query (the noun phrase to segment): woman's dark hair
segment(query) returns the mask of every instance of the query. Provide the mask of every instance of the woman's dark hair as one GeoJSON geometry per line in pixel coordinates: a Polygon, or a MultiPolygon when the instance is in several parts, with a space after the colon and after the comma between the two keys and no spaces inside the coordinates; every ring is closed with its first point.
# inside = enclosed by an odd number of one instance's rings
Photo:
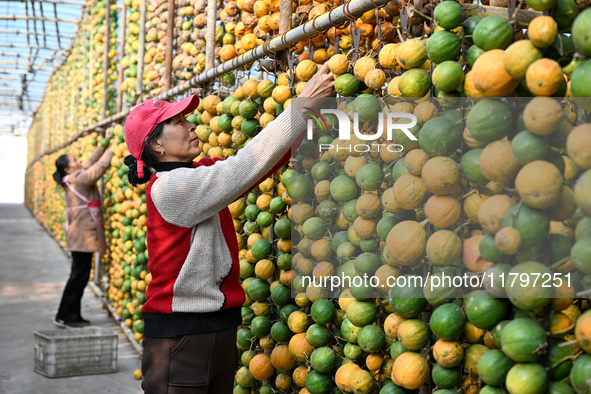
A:
{"type": "Polygon", "coordinates": [[[153,131],[147,138],[145,144],[141,157],[141,159],[144,163],[143,170],[144,174],[144,178],[139,178],[137,170],[137,159],[130,155],[125,158],[124,163],[131,169],[127,172],[129,183],[134,186],[148,182],[152,173],[151,169],[155,167],[158,162],[157,156],[153,151],[151,147],[151,141],[155,138],[161,137],[165,124],[169,123],[170,119],[168,119],[158,124],[153,131]]]}
{"type": "Polygon", "coordinates": [[[55,163],[56,167],[56,171],[54,172],[53,177],[57,184],[63,187],[65,186],[63,179],[67,174],[66,170],[69,166],[69,155],[66,154],[59,156],[55,163]]]}

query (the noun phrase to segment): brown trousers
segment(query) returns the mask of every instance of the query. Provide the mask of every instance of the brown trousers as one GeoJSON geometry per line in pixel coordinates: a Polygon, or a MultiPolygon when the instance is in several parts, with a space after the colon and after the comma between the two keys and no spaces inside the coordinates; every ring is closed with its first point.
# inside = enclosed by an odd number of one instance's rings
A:
{"type": "Polygon", "coordinates": [[[206,333],[187,335],[174,338],[144,338],[143,342],[142,371],[144,378],[141,385],[146,394],[219,394],[232,393],[235,373],[238,362],[238,353],[236,347],[236,327],[206,333]]]}

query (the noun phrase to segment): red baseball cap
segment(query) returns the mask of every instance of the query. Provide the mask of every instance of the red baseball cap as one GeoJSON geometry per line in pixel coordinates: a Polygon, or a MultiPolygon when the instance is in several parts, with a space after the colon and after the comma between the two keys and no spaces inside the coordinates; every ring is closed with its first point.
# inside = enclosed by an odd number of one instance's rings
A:
{"type": "Polygon", "coordinates": [[[199,97],[196,95],[192,95],[180,101],[175,103],[163,101],[148,100],[142,103],[132,110],[125,121],[124,131],[126,144],[131,155],[136,158],[138,175],[140,178],[144,178],[143,167],[143,163],[141,156],[144,149],[146,139],[153,131],[159,123],[182,113],[186,115],[194,111],[199,104],[199,97]]]}

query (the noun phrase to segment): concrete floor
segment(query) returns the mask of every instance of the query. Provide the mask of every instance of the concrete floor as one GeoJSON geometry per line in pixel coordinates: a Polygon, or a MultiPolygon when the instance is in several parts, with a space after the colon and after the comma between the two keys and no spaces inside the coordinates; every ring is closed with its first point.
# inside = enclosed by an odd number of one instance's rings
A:
{"type": "Polygon", "coordinates": [[[69,260],[62,250],[34,219],[24,205],[0,204],[0,393],[68,394],[89,393],[142,393],[140,382],[133,378],[133,371],[141,367],[139,356],[123,334],[121,329],[88,286],[82,301],[82,315],[96,326],[104,327],[112,330],[118,334],[118,373],[50,379],[34,372],[34,331],[58,329],[52,324],[69,271],[69,260]]]}

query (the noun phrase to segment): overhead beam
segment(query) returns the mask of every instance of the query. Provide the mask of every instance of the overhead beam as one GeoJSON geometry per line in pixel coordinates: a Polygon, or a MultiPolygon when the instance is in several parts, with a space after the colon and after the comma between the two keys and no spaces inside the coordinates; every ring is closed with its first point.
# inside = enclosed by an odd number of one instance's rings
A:
{"type": "Polygon", "coordinates": [[[26,71],[26,74],[32,74],[40,72],[52,75],[53,71],[54,70],[47,70],[40,67],[36,68],[31,68],[35,65],[31,64],[15,63],[0,61],[0,64],[5,64],[4,68],[0,68],[0,69],[7,70],[5,69],[14,67],[18,69],[14,71],[26,71]],[[12,66],[10,67],[5,67],[7,66],[12,66]]]}
{"type": "Polygon", "coordinates": [[[47,47],[41,46],[33,46],[16,44],[12,44],[0,43],[0,47],[14,48],[35,49],[45,50],[54,51],[60,51],[68,49],[66,48],[47,47]]]}
{"type": "MultiPolygon", "coordinates": [[[[15,74],[19,75],[26,74],[31,74],[32,72],[22,68],[10,71],[0,68],[0,74],[12,75],[15,74]]],[[[40,73],[48,75],[52,75],[52,71],[48,70],[41,69],[37,70],[34,70],[34,73],[40,73]]],[[[1,76],[0,79],[2,79],[1,76]]],[[[22,66],[17,66],[20,67],[22,66]]]]}
{"type": "Polygon", "coordinates": [[[9,105],[10,106],[6,108],[8,109],[15,110],[21,110],[18,107],[18,106],[13,103],[9,103],[0,101],[0,105],[5,106],[5,105],[9,105]]]}
{"type": "MultiPolygon", "coordinates": [[[[18,58],[10,60],[0,60],[0,64],[7,64],[20,66],[33,67],[31,66],[43,67],[48,65],[52,65],[52,62],[45,62],[41,64],[37,64],[33,62],[23,63],[18,61],[18,58]]],[[[46,60],[54,60],[50,58],[46,60]]],[[[42,61],[44,59],[38,58],[42,61]]]]}
{"type": "Polygon", "coordinates": [[[14,15],[10,16],[0,15],[0,20],[14,20],[12,21],[21,20],[27,20],[38,21],[45,22],[43,21],[52,22],[67,23],[78,24],[79,22],[78,20],[60,19],[56,18],[38,17],[31,17],[20,15],[14,15]]]}
{"type": "MultiPolygon", "coordinates": [[[[31,7],[34,20],[32,18],[34,30],[34,36],[37,46],[40,46],[38,33],[37,28],[37,21],[36,17],[35,4],[33,0],[29,0],[31,1],[31,7]]],[[[27,15],[27,23],[30,19],[29,18],[29,15],[27,15]]]]}
{"type": "MultiPolygon", "coordinates": [[[[25,13],[27,17],[29,16],[28,7],[28,3],[26,0],[24,1],[25,5],[25,13]]],[[[29,30],[29,20],[26,20],[26,28],[28,32],[29,30]]],[[[26,36],[27,42],[27,44],[30,45],[30,36],[28,35],[26,36]]]]}
{"type": "Polygon", "coordinates": [[[29,67],[34,65],[34,63],[21,63],[18,61],[18,57],[17,59],[9,60],[0,60],[0,64],[7,64],[11,65],[20,66],[29,67]]]}
{"type": "MultiPolygon", "coordinates": [[[[55,27],[57,35],[58,45],[59,46],[61,47],[61,39],[59,31],[59,25],[57,21],[55,23],[55,27]]],[[[57,20],[58,17],[57,12],[57,6],[54,2],[53,7],[54,12],[54,16],[57,20]]]]}
{"type": "MultiPolygon", "coordinates": [[[[26,97],[35,98],[43,97],[44,93],[45,95],[45,90],[41,91],[42,90],[32,90],[32,91],[27,88],[27,91],[25,95],[26,97]]],[[[16,94],[20,94],[20,86],[19,89],[1,86],[0,87],[0,92],[13,92],[16,94]]]]}
{"type": "MultiPolygon", "coordinates": [[[[73,5],[82,7],[86,4],[83,2],[61,1],[62,0],[36,0],[39,2],[54,4],[61,5],[73,5]]],[[[15,2],[26,3],[26,0],[1,0],[4,2],[15,2]]]]}
{"type": "MultiPolygon", "coordinates": [[[[18,36],[21,35],[35,35],[35,33],[27,31],[9,30],[0,30],[0,33],[5,34],[14,34],[18,36]]],[[[75,37],[74,36],[55,34],[57,33],[42,33],[46,36],[51,37],[63,38],[68,39],[74,39],[75,37]]]]}
{"type": "Polygon", "coordinates": [[[16,94],[8,95],[7,95],[3,93],[0,97],[2,99],[5,101],[14,103],[18,105],[25,105],[23,104],[35,105],[40,104],[41,101],[35,100],[30,100],[32,101],[26,100],[20,100],[16,94]],[[12,98],[15,100],[10,100],[12,98]]]}
{"type": "Polygon", "coordinates": [[[38,2],[41,14],[41,17],[44,18],[41,22],[42,24],[43,36],[43,41],[45,46],[47,45],[47,41],[45,21],[45,17],[43,7],[43,2],[38,2]]]}
{"type": "MultiPolygon", "coordinates": [[[[22,81],[22,79],[21,78],[9,77],[4,77],[0,76],[0,81],[22,81]]],[[[34,83],[46,85],[46,81],[41,81],[32,79],[27,81],[27,84],[34,83]]]]}
{"type": "MultiPolygon", "coordinates": [[[[12,91],[16,88],[20,89],[22,87],[20,86],[14,87],[6,85],[0,84],[0,91],[5,91],[9,90],[12,91]]],[[[27,90],[34,93],[35,92],[45,92],[45,90],[39,90],[39,88],[37,87],[31,91],[30,91],[28,87],[27,90]]]]}
{"type": "MultiPolygon", "coordinates": [[[[0,58],[3,57],[12,57],[28,59],[35,58],[35,56],[33,55],[24,54],[20,53],[10,53],[0,52],[0,58]]],[[[51,57],[36,57],[37,59],[42,60],[48,60],[55,59],[55,55],[51,57]]]]}

